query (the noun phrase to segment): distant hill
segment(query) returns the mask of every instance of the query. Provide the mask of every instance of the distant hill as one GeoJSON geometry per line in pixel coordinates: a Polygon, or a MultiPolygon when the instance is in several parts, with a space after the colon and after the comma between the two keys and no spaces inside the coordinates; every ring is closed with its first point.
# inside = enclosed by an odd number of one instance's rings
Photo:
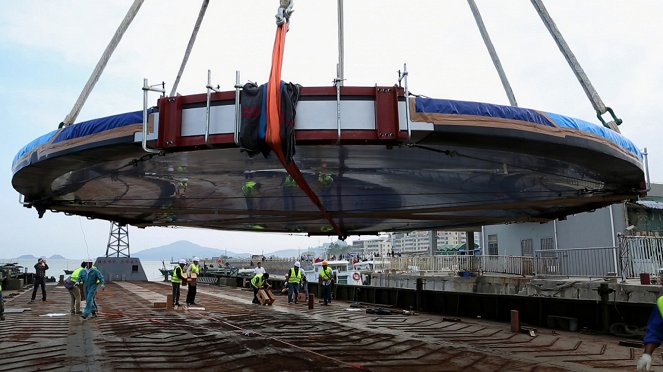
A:
{"type": "Polygon", "coordinates": [[[33,255],[22,255],[17,258],[19,259],[37,259],[37,257],[33,255]]]}
{"type": "Polygon", "coordinates": [[[66,260],[66,258],[60,255],[56,254],[57,255],[53,255],[48,259],[55,259],[62,260],[66,260]]]}
{"type": "Polygon", "coordinates": [[[219,257],[227,254],[229,257],[250,258],[250,253],[238,253],[214,248],[204,247],[189,241],[178,241],[164,246],[151,248],[132,253],[131,256],[147,260],[163,260],[170,261],[172,259],[176,260],[182,258],[191,258],[196,256],[202,259],[205,258],[219,257]]]}
{"type": "Polygon", "coordinates": [[[299,255],[311,254],[315,257],[324,257],[326,251],[330,255],[334,254],[338,255],[340,253],[346,253],[349,246],[344,241],[337,240],[336,242],[330,243],[325,243],[321,246],[307,249],[290,249],[280,250],[268,253],[265,253],[266,258],[271,256],[285,258],[296,257],[299,255]]]}

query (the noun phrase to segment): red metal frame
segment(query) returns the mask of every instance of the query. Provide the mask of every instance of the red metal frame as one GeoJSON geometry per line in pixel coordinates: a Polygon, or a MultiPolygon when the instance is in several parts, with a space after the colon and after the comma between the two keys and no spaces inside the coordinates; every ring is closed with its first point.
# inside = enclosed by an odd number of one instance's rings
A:
{"type": "MultiPolygon", "coordinates": [[[[341,97],[372,97],[375,102],[375,130],[342,130],[341,135],[341,140],[351,142],[395,143],[404,136],[399,132],[398,99],[404,96],[404,89],[396,86],[388,87],[379,87],[341,87],[341,97]]],[[[182,109],[188,105],[207,104],[207,94],[196,94],[185,96],[178,96],[159,99],[159,135],[156,146],[160,149],[169,150],[178,150],[205,146],[204,135],[190,136],[182,136],[182,109]]],[[[298,130],[295,135],[298,141],[327,143],[338,140],[338,134],[336,130],[298,130]]],[[[331,101],[336,99],[336,87],[302,87],[300,91],[300,97],[329,97],[331,101]]],[[[223,146],[234,145],[233,134],[209,134],[207,146],[223,146]]],[[[235,101],[235,91],[212,93],[210,103],[235,101]]]]}

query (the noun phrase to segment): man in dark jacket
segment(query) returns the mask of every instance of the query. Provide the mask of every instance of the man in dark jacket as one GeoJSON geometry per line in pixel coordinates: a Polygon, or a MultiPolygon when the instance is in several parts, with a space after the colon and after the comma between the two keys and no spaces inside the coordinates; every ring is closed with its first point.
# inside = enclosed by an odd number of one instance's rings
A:
{"type": "Polygon", "coordinates": [[[34,282],[32,297],[30,303],[33,303],[35,300],[38,287],[41,286],[42,296],[42,301],[46,301],[46,292],[45,285],[46,271],[49,267],[46,263],[45,257],[40,257],[38,261],[34,266],[36,272],[34,282]]]}

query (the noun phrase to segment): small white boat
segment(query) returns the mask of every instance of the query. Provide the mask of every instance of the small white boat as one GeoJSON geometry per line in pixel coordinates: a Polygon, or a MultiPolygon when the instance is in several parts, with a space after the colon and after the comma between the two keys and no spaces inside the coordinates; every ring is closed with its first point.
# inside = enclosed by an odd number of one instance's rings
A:
{"type": "MultiPolygon", "coordinates": [[[[363,285],[362,274],[357,270],[355,270],[350,262],[346,260],[335,260],[337,261],[328,260],[328,267],[331,268],[333,274],[336,278],[336,284],[353,285],[363,285]]],[[[317,283],[322,266],[322,262],[317,262],[313,264],[312,269],[304,270],[307,281],[311,283],[317,283]]]]}

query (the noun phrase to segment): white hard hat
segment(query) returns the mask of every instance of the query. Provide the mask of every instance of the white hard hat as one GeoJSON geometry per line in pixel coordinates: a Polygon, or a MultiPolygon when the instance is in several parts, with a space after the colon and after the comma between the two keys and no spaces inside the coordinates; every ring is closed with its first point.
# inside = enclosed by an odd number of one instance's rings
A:
{"type": "Polygon", "coordinates": [[[83,261],[87,263],[88,262],[93,263],[94,261],[90,258],[88,258],[83,261]]]}
{"type": "Polygon", "coordinates": [[[186,259],[180,259],[179,262],[179,264],[185,264],[187,263],[186,259]]]}
{"type": "Polygon", "coordinates": [[[301,265],[299,261],[296,261],[294,264],[294,266],[299,267],[301,267],[301,265]]]}
{"type": "Polygon", "coordinates": [[[195,263],[195,261],[199,261],[199,258],[197,257],[195,257],[192,259],[195,263]]]}

